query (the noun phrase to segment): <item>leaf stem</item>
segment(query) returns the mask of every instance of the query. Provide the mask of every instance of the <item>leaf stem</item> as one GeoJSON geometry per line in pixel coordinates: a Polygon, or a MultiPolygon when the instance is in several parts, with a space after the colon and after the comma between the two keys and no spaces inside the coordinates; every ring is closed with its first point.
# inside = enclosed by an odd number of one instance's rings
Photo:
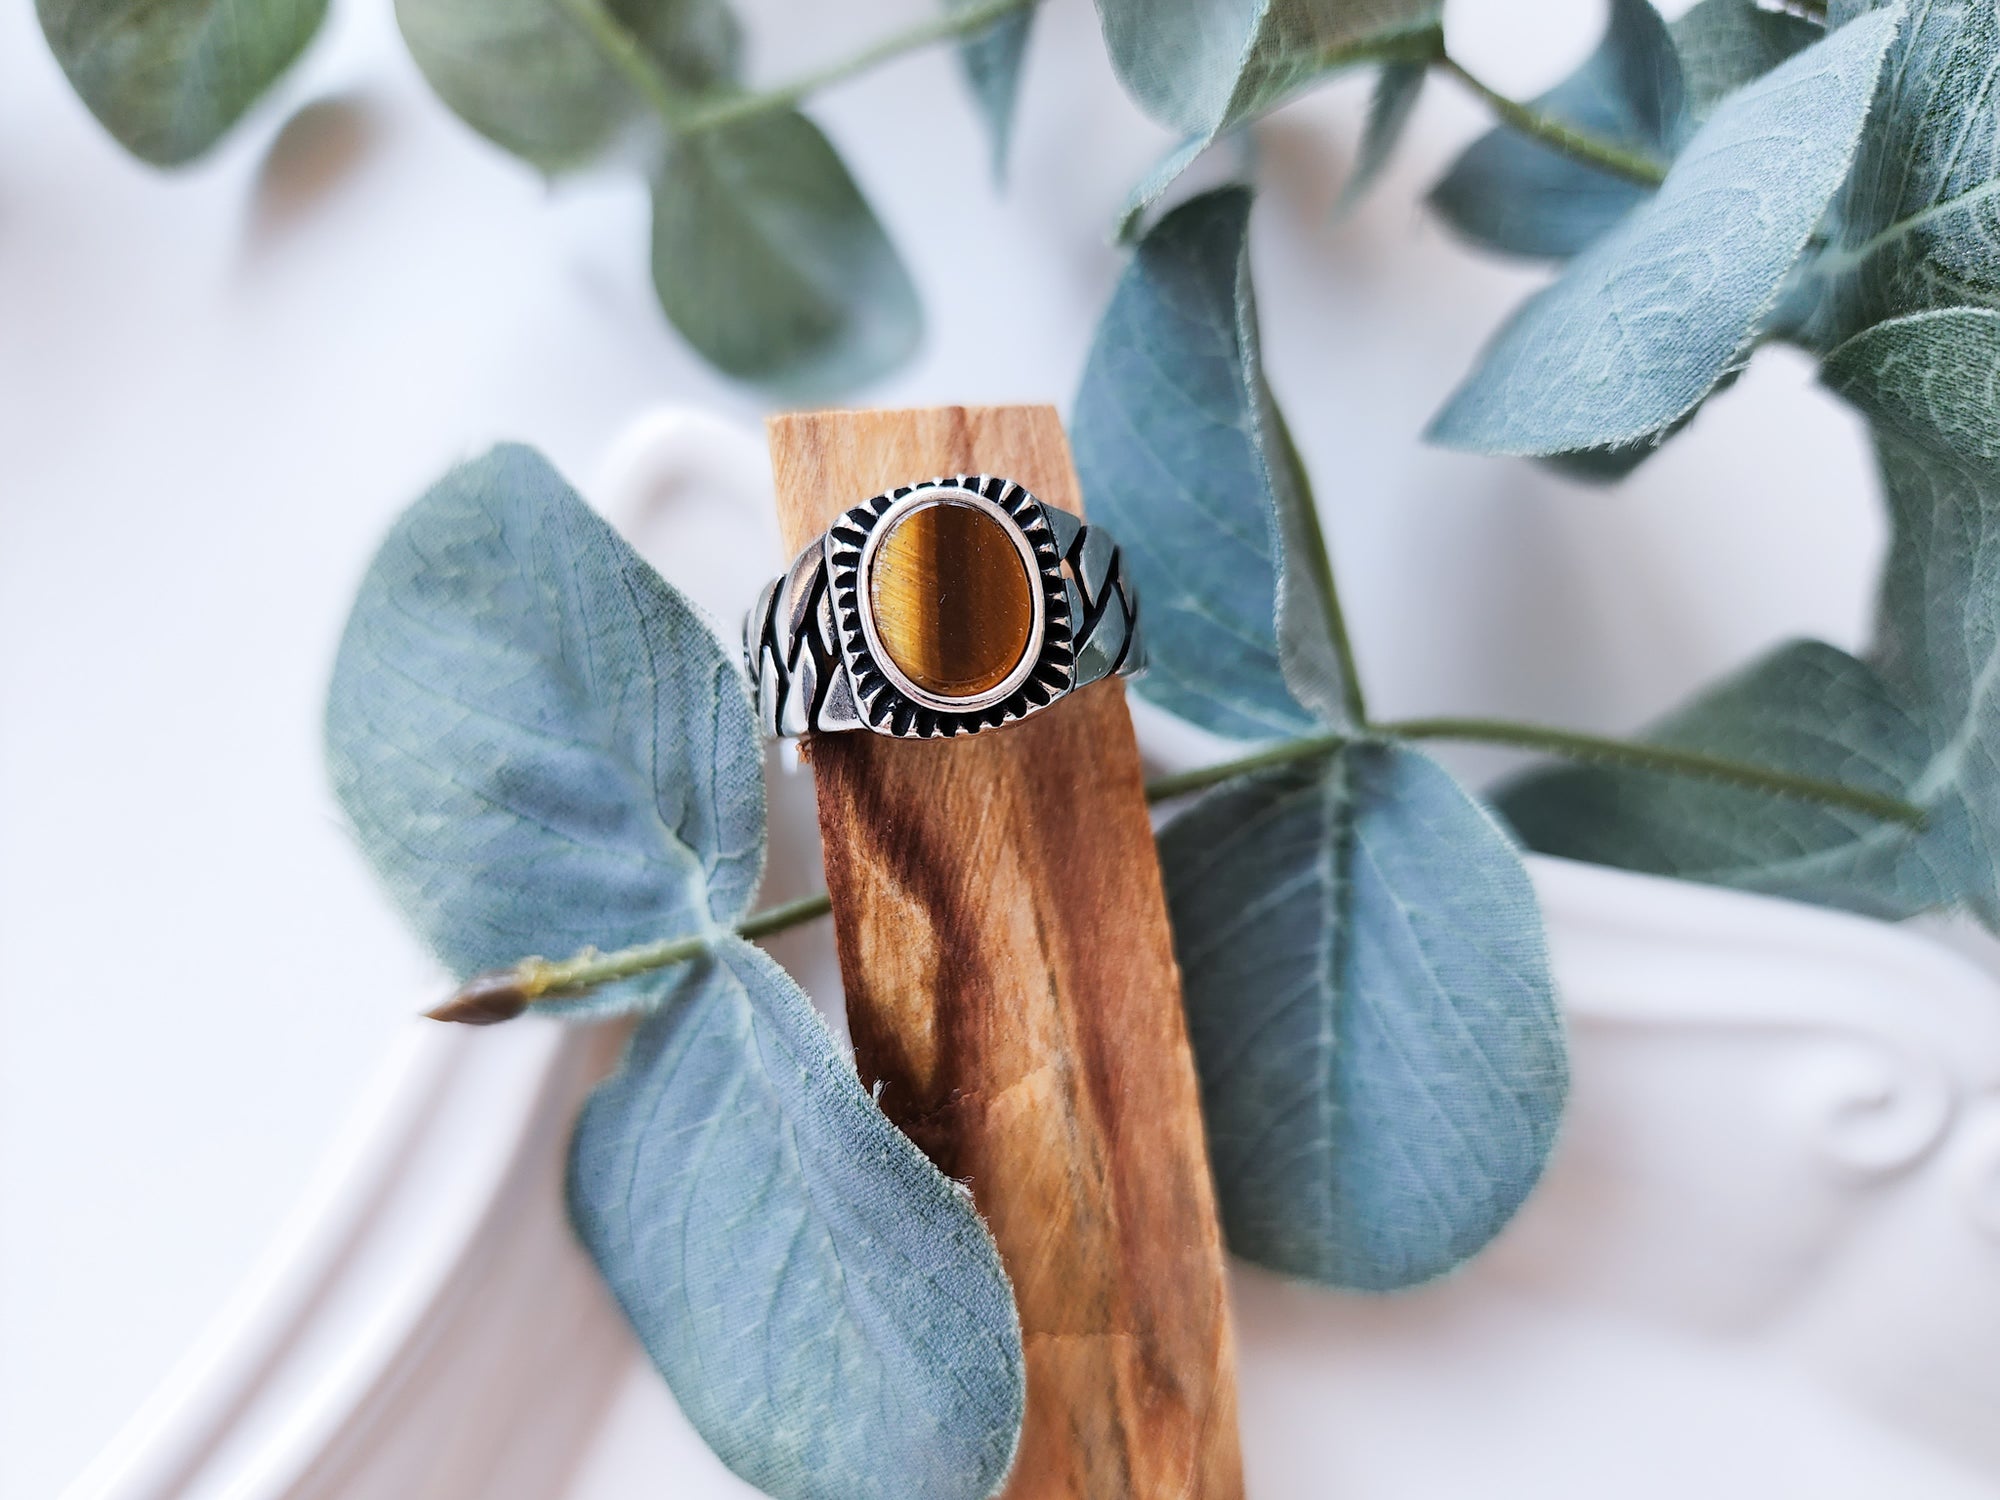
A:
{"type": "Polygon", "coordinates": [[[682,97],[631,31],[599,0],[559,0],[560,5],[590,36],[601,53],[628,79],[670,129],[678,130],[689,111],[689,99],[682,97]]]}
{"type": "Polygon", "coordinates": [[[670,131],[684,137],[793,107],[815,91],[867,71],[909,51],[975,34],[1010,15],[1030,9],[1038,0],[982,0],[961,10],[951,11],[881,39],[841,61],[816,69],[767,90],[745,91],[726,87],[695,94],[677,88],[627,26],[600,0],[557,0],[566,12],[588,33],[600,51],[644,97],[670,131]]]}
{"type": "MultiPolygon", "coordinates": [[[[509,968],[485,972],[466,981],[444,1004],[426,1014],[432,1019],[483,1025],[513,1019],[538,1002],[569,997],[610,983],[704,956],[713,949],[716,933],[703,933],[670,938],[605,953],[590,948],[559,962],[531,956],[509,968]]],[[[826,915],[831,911],[829,894],[820,892],[756,912],[728,930],[747,941],[765,937],[826,915]]]]}
{"type": "Polygon", "coordinates": [[[823,891],[765,909],[744,919],[735,929],[737,935],[747,940],[755,940],[830,914],[831,906],[829,895],[823,891]]]}
{"type": "MultiPolygon", "coordinates": [[[[1238,758],[1155,779],[1145,787],[1148,802],[1160,802],[1283,765],[1330,756],[1349,744],[1376,738],[1461,741],[1532,749],[1569,759],[1710,780],[1768,794],[1809,801],[1919,828],[1925,823],[1924,811],[1910,803],[1884,794],[1697,752],[1513,721],[1479,718],[1420,718],[1373,725],[1362,733],[1334,732],[1282,741],[1238,758]]],[[[442,1005],[428,1013],[433,1019],[483,1025],[515,1018],[536,1003],[573,996],[590,989],[700,957],[713,950],[716,933],[671,938],[605,953],[590,948],[557,963],[537,957],[471,978],[442,1005]]],[[[766,937],[830,914],[830,897],[822,891],[756,912],[728,930],[745,941],[766,937]]]]}
{"type": "Polygon", "coordinates": [[[1646,187],[1657,187],[1665,180],[1667,168],[1655,159],[1577,129],[1541,111],[1498,92],[1464,68],[1455,58],[1443,53],[1434,63],[1480,98],[1505,124],[1572,159],[1646,187]]]}
{"type": "MultiPolygon", "coordinates": [[[[714,934],[691,934],[604,953],[590,948],[559,962],[531,956],[510,967],[475,975],[427,1015],[432,1019],[473,1024],[491,1024],[516,1018],[537,1002],[567,998],[595,987],[700,957],[712,950],[714,934]]],[[[1336,751],[1349,737],[1331,734],[1284,742],[1242,758],[1153,780],[1145,788],[1148,802],[1158,802],[1263,769],[1336,751]]],[[[730,930],[738,937],[754,941],[830,914],[829,894],[820,892],[753,913],[730,930]]]]}
{"type": "Polygon", "coordinates": [[[1146,792],[1149,803],[1169,800],[1231,780],[1298,761],[1325,757],[1338,751],[1357,737],[1352,733],[1343,731],[1282,741],[1243,757],[1158,778],[1147,783],[1146,792]]]}
{"type": "Polygon", "coordinates": [[[1037,0],[980,0],[974,4],[941,13],[933,18],[883,38],[844,59],[808,72],[771,88],[724,97],[685,112],[674,127],[683,135],[720,128],[768,113],[791,108],[812,94],[910,52],[942,42],[969,37],[1012,15],[1030,10],[1037,0]]]}
{"type": "Polygon", "coordinates": [[[1395,721],[1375,726],[1382,735],[1415,740],[1448,740],[1532,749],[1571,760],[1614,765],[1718,782],[1772,795],[1817,803],[1919,828],[1925,824],[1924,810],[1900,798],[1840,783],[1800,775],[1701,752],[1506,720],[1444,717],[1395,721]]]}

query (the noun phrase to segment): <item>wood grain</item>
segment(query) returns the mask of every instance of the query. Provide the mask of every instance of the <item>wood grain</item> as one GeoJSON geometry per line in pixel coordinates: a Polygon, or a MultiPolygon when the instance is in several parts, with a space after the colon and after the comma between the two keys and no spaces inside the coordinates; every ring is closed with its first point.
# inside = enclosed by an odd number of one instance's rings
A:
{"type": "MultiPolygon", "coordinates": [[[[1233,1363],[1218,1225],[1157,860],[1122,683],[1096,684],[1019,725],[949,741],[898,741],[863,732],[820,736],[810,746],[837,938],[859,1068],[889,1115],[950,1175],[967,1181],[998,1242],[1020,1309],[1028,1366],[1027,1422],[1008,1500],[1234,1499],[1242,1494],[1233,1363]]],[[[769,424],[781,523],[793,551],[867,495],[941,473],[1002,472],[1054,505],[1082,509],[1065,439],[1053,408],[1034,406],[796,414],[769,424]]]]}

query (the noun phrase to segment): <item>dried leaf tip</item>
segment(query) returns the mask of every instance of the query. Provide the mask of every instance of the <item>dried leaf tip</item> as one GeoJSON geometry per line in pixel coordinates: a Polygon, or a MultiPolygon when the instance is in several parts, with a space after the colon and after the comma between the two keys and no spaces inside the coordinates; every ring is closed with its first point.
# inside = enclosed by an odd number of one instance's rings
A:
{"type": "Polygon", "coordinates": [[[491,1025],[511,1020],[523,1014],[539,992],[539,987],[518,967],[480,973],[465,982],[442,1004],[426,1013],[429,1019],[473,1025],[491,1025]]]}

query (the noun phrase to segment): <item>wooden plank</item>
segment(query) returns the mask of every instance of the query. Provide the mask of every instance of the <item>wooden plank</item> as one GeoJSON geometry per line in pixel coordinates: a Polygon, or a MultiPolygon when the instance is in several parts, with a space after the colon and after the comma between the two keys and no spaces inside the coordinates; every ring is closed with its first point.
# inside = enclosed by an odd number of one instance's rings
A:
{"type": "MultiPolygon", "coordinates": [[[[1230,1500],[1242,1494],[1233,1362],[1220,1239],[1160,875],[1122,683],[1103,681],[1017,726],[948,741],[899,741],[863,732],[820,736],[809,744],[851,1029],[863,1079],[881,1084],[881,1106],[949,1175],[968,1181],[1014,1283],[1028,1359],[1028,1415],[1009,1500],[1153,1500],[1164,1496],[1230,1500]]],[[[898,485],[960,471],[1007,474],[1049,503],[1080,512],[1079,490],[1055,410],[1024,406],[794,414],[769,424],[781,522],[790,550],[800,548],[854,502],[898,485]]]]}

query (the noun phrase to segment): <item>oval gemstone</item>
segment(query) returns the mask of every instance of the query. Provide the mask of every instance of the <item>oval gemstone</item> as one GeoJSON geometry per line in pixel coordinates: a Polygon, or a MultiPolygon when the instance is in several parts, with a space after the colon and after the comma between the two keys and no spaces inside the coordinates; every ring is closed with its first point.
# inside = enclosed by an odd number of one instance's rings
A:
{"type": "Polygon", "coordinates": [[[1007,528],[987,511],[970,504],[945,500],[915,508],[895,520],[874,551],[869,581],[871,611],[882,649],[904,676],[931,695],[948,698],[970,698],[1002,684],[1026,654],[1033,629],[1035,586],[1007,528]]]}

